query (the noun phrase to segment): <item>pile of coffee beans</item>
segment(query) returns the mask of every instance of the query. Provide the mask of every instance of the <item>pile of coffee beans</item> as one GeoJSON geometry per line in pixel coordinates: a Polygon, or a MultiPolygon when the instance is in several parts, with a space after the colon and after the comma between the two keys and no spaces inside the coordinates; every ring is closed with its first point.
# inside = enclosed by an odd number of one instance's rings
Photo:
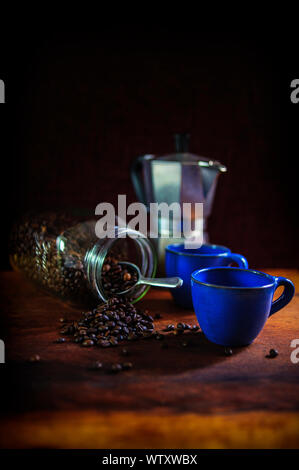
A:
{"type": "Polygon", "coordinates": [[[129,289],[135,285],[138,279],[137,273],[131,265],[119,263],[120,259],[119,256],[114,256],[108,254],[105,259],[102,270],[102,284],[107,296],[111,296],[116,293],[125,291],[129,289]]]}
{"type": "Polygon", "coordinates": [[[102,304],[92,310],[82,314],[82,318],[78,321],[63,325],[60,331],[61,335],[71,335],[76,343],[78,343],[85,347],[97,346],[107,348],[105,347],[117,346],[120,341],[127,340],[131,341],[141,338],[149,337],[153,335],[154,329],[153,318],[149,315],[148,311],[142,311],[136,308],[128,299],[120,297],[111,297],[106,304],[102,304]]]}

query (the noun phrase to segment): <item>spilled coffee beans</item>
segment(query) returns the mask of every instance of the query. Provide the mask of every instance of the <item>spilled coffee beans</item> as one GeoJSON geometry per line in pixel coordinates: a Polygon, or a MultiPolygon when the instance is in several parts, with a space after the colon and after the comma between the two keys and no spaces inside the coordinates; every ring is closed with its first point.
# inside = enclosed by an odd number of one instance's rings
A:
{"type": "Polygon", "coordinates": [[[149,314],[138,309],[126,298],[114,297],[109,299],[107,303],[100,305],[93,310],[83,313],[79,321],[75,321],[61,329],[61,334],[72,336],[75,342],[80,344],[84,347],[90,347],[95,345],[103,348],[117,346],[121,341],[128,340],[134,340],[147,337],[152,336],[154,329],[153,319],[149,314]]]}

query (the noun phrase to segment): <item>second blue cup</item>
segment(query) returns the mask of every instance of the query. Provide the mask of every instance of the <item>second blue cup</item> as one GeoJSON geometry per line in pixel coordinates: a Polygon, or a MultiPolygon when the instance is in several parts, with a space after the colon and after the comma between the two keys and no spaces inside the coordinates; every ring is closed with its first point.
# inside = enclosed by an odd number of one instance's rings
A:
{"type": "Polygon", "coordinates": [[[166,247],[165,262],[166,275],[169,277],[178,276],[183,279],[183,284],[180,288],[171,290],[171,293],[176,303],[182,307],[192,309],[193,307],[191,289],[191,275],[194,270],[210,267],[222,267],[229,266],[234,262],[239,267],[247,269],[248,265],[246,258],[239,254],[231,253],[230,249],[220,245],[206,244],[197,249],[186,249],[183,244],[171,244],[166,247]]]}

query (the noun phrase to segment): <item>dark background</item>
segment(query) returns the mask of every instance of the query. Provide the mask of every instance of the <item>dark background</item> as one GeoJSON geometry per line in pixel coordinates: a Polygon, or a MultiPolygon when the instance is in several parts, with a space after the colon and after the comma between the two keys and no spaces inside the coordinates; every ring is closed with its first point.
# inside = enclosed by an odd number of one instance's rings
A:
{"type": "Polygon", "coordinates": [[[211,242],[227,245],[234,251],[244,254],[252,267],[297,267],[297,174],[296,170],[299,106],[290,102],[290,81],[299,76],[293,38],[280,38],[267,34],[246,37],[234,34],[201,33],[186,31],[127,29],[107,28],[100,33],[44,33],[20,35],[11,34],[2,38],[0,74],[6,85],[6,104],[0,107],[1,130],[2,198],[2,244],[0,268],[8,269],[7,241],[12,222],[26,210],[64,209],[75,207],[89,210],[92,215],[97,204],[102,201],[116,202],[117,194],[127,194],[131,203],[135,198],[129,174],[129,166],[136,156],[147,153],[169,153],[174,150],[173,133],[187,130],[191,135],[190,151],[218,160],[227,166],[229,172],[220,176],[212,216],[208,222],[211,242]]]}

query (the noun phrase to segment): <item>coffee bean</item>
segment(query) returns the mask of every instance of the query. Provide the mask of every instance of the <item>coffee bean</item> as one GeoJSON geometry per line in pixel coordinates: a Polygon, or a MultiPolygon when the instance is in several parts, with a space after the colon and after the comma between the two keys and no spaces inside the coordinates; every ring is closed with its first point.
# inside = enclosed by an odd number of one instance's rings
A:
{"type": "Polygon", "coordinates": [[[88,328],[86,332],[88,334],[97,333],[97,328],[90,327],[92,328],[88,328]]]}
{"type": "Polygon", "coordinates": [[[124,370],[128,370],[133,368],[133,364],[130,362],[126,362],[122,364],[123,371],[124,370]]]}
{"type": "Polygon", "coordinates": [[[149,339],[153,337],[154,335],[154,331],[152,330],[147,330],[147,332],[143,333],[143,339],[149,339]]]}
{"type": "Polygon", "coordinates": [[[224,352],[225,356],[231,356],[233,353],[232,349],[228,347],[225,347],[224,352]]]}
{"type": "Polygon", "coordinates": [[[273,358],[277,357],[279,353],[278,352],[276,349],[270,349],[269,354],[265,356],[267,357],[265,358],[273,358]]]}
{"type": "Polygon", "coordinates": [[[144,316],[149,322],[153,323],[154,322],[154,318],[150,315],[146,314],[144,314],[144,316]]]}
{"type": "Polygon", "coordinates": [[[94,370],[99,370],[103,369],[103,365],[102,362],[98,361],[94,361],[96,362],[92,363],[90,368],[94,370]]]}
{"type": "Polygon", "coordinates": [[[156,339],[159,340],[164,340],[164,335],[157,333],[155,336],[156,339]]]}
{"type": "Polygon", "coordinates": [[[106,348],[106,347],[110,347],[111,345],[110,341],[105,340],[101,340],[98,342],[99,346],[106,348]]]}
{"type": "Polygon", "coordinates": [[[175,328],[175,326],[173,324],[168,324],[170,325],[166,325],[168,326],[162,330],[165,332],[173,331],[175,328]]]}
{"type": "Polygon", "coordinates": [[[120,372],[123,368],[121,364],[115,363],[113,364],[108,369],[109,372],[116,373],[120,372]]]}
{"type": "Polygon", "coordinates": [[[90,339],[85,339],[87,340],[83,341],[82,346],[85,347],[90,347],[94,345],[94,341],[90,339]]]}
{"type": "Polygon", "coordinates": [[[63,335],[67,335],[70,334],[70,331],[68,326],[60,329],[60,333],[63,335]]]}
{"type": "Polygon", "coordinates": [[[54,342],[55,343],[62,343],[66,342],[66,339],[62,337],[57,338],[54,342]]]}
{"type": "Polygon", "coordinates": [[[107,326],[102,326],[98,327],[98,332],[100,333],[104,333],[109,330],[109,327],[107,326]]]}
{"type": "Polygon", "coordinates": [[[113,346],[117,346],[118,344],[118,342],[116,338],[112,336],[110,339],[110,344],[113,346]]]}
{"type": "Polygon", "coordinates": [[[129,341],[132,341],[137,339],[137,335],[133,332],[130,332],[127,338],[129,341]]]}
{"type": "Polygon", "coordinates": [[[35,363],[33,362],[39,362],[41,358],[40,357],[38,354],[36,354],[32,355],[29,359],[29,362],[35,363]]]}
{"type": "Polygon", "coordinates": [[[175,334],[173,335],[180,335],[184,333],[184,329],[179,328],[179,329],[176,328],[173,333],[175,334]]]}

